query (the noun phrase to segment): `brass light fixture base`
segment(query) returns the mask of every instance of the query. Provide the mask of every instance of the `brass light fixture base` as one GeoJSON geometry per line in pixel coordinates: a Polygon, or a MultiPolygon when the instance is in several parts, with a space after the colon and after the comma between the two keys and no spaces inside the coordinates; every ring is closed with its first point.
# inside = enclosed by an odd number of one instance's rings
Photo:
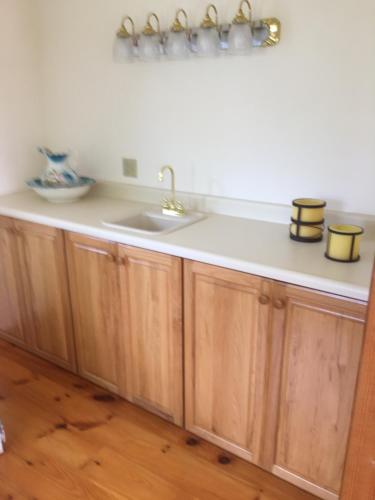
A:
{"type": "Polygon", "coordinates": [[[158,16],[154,13],[150,13],[147,19],[147,23],[142,33],[146,36],[153,36],[157,34],[160,34],[160,21],[158,16]],[[153,27],[152,22],[151,24],[152,19],[154,20],[156,24],[156,28],[153,27]]]}
{"type": "Polygon", "coordinates": [[[266,18],[260,20],[260,21],[264,27],[268,28],[269,34],[268,38],[263,42],[262,47],[266,47],[273,46],[277,45],[280,41],[281,35],[281,21],[276,18],[266,18]]]}
{"type": "Polygon", "coordinates": [[[131,37],[135,38],[135,25],[133,19],[129,16],[125,16],[122,20],[121,25],[118,31],[117,32],[117,37],[120,38],[126,39],[131,37]],[[126,26],[127,21],[131,26],[131,31],[128,30],[126,26]]]}
{"type": "Polygon", "coordinates": [[[174,21],[171,27],[171,32],[178,33],[180,33],[188,30],[188,17],[186,11],[183,9],[179,9],[176,14],[175,20],[174,21]],[[180,20],[181,13],[184,18],[185,22],[184,26],[180,20]]]}

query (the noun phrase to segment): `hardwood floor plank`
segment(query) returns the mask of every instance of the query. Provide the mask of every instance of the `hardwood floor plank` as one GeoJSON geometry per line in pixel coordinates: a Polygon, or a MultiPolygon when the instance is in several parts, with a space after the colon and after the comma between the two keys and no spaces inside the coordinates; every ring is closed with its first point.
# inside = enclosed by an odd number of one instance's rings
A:
{"type": "Polygon", "coordinates": [[[285,500],[311,500],[315,497],[226,452],[123,400],[68,372],[8,344],[0,340],[0,415],[5,424],[8,438],[6,453],[0,457],[0,500],[34,498],[38,500],[82,499],[105,500],[285,500]]]}
{"type": "MultiPolygon", "coordinates": [[[[5,465],[0,469],[0,478],[5,487],[9,486],[15,488],[29,499],[46,500],[86,499],[93,500],[122,499],[126,500],[130,498],[124,494],[120,495],[113,491],[109,491],[83,477],[80,473],[72,468],[52,459],[50,455],[46,456],[39,453],[30,453],[29,449],[23,451],[17,447],[17,451],[10,453],[4,461],[5,465]]],[[[13,498],[18,499],[17,495],[13,498]]]]}

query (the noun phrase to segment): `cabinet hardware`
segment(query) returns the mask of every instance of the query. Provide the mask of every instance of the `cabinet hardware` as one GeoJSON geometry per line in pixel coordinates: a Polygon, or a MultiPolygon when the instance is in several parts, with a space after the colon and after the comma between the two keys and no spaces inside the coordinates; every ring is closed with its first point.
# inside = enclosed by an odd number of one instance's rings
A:
{"type": "Polygon", "coordinates": [[[270,297],[266,295],[261,295],[259,298],[259,302],[261,305],[265,305],[269,304],[270,300],[270,297]]]}
{"type": "Polygon", "coordinates": [[[110,263],[114,263],[116,260],[115,256],[111,254],[106,254],[107,259],[110,263]]]}
{"type": "Polygon", "coordinates": [[[279,310],[281,310],[285,308],[286,304],[284,300],[280,299],[276,299],[274,302],[274,307],[279,310]]]}
{"type": "Polygon", "coordinates": [[[126,261],[125,257],[121,257],[119,255],[116,259],[117,265],[121,266],[125,266],[126,262],[126,261]]]}

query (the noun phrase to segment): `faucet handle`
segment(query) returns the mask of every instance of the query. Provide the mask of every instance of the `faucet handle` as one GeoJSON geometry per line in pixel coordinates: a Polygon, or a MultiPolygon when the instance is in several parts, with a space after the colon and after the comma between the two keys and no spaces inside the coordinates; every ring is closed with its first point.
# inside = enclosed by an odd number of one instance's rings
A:
{"type": "Polygon", "coordinates": [[[178,213],[180,215],[185,215],[186,213],[185,207],[183,205],[180,201],[176,201],[175,204],[175,209],[178,213]]]}
{"type": "Polygon", "coordinates": [[[162,200],[161,205],[163,209],[165,209],[169,210],[171,207],[171,203],[170,199],[169,199],[166,197],[165,196],[162,200]]]}

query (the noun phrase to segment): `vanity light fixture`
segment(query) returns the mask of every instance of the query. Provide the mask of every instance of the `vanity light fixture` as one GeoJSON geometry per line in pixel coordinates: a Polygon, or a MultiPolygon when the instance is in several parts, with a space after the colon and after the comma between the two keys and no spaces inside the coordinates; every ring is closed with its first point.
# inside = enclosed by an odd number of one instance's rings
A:
{"type": "Polygon", "coordinates": [[[165,45],[165,49],[167,56],[171,59],[182,59],[188,57],[191,52],[190,49],[190,38],[187,12],[183,9],[179,9],[176,14],[175,19],[167,36],[165,45]],[[180,18],[181,14],[184,18],[184,23],[180,22],[180,18]]]}
{"type": "Polygon", "coordinates": [[[218,12],[216,7],[214,4],[210,4],[207,8],[205,17],[202,22],[198,31],[196,40],[197,54],[204,57],[211,56],[211,57],[219,55],[220,45],[219,27],[218,12]],[[213,12],[214,18],[211,17],[210,13],[211,9],[213,12]]]}
{"type": "Polygon", "coordinates": [[[228,40],[228,49],[231,54],[247,54],[251,51],[252,45],[252,9],[249,0],[242,0],[240,4],[239,9],[233,21],[229,31],[228,40]],[[249,13],[247,18],[244,12],[244,7],[247,6],[249,13]]]}
{"type": "Polygon", "coordinates": [[[214,4],[208,5],[205,16],[199,27],[191,28],[188,21],[188,15],[184,9],[178,9],[173,23],[168,31],[162,31],[158,16],[154,13],[149,14],[145,28],[140,34],[136,34],[133,20],[128,16],[123,18],[120,29],[117,31],[114,48],[114,60],[121,62],[127,62],[138,59],[149,61],[167,58],[172,59],[183,59],[193,55],[211,57],[221,54],[239,54],[246,55],[251,53],[253,47],[270,47],[280,43],[281,25],[279,20],[273,17],[257,20],[252,20],[252,9],[250,0],[241,0],[238,10],[231,24],[219,24],[218,10],[214,4]]]}
{"type": "Polygon", "coordinates": [[[116,62],[129,62],[133,60],[135,55],[135,27],[133,19],[129,16],[125,16],[122,20],[121,25],[118,31],[117,30],[114,46],[114,58],[116,62]],[[126,23],[130,24],[130,31],[126,28],[126,23]]]}
{"type": "Polygon", "coordinates": [[[160,22],[158,16],[154,13],[150,13],[147,19],[147,22],[139,39],[139,43],[138,48],[140,58],[145,61],[156,60],[160,58],[162,54],[162,37],[160,27],[160,22]],[[156,28],[152,24],[152,20],[155,20],[156,28]]]}

